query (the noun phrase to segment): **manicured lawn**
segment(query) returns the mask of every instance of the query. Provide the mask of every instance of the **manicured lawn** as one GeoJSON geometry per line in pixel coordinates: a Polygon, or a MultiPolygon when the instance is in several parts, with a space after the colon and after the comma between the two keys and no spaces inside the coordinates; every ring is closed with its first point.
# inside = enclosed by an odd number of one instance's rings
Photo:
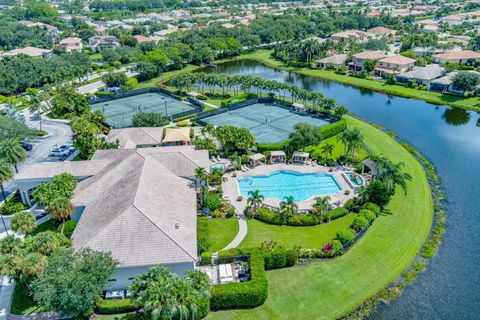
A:
{"type": "Polygon", "coordinates": [[[45,312],[43,308],[35,303],[28,295],[28,290],[23,284],[19,282],[20,283],[16,283],[13,296],[11,307],[11,313],[18,315],[30,314],[34,313],[45,312]]]}
{"type": "Polygon", "coordinates": [[[271,50],[259,50],[252,53],[232,58],[229,60],[239,60],[246,59],[255,60],[274,68],[282,69],[301,74],[333,81],[349,85],[387,93],[394,95],[424,100],[431,103],[445,105],[449,105],[461,108],[480,110],[480,97],[464,98],[438,92],[410,88],[400,85],[388,85],[383,81],[371,79],[362,79],[345,75],[340,75],[330,70],[322,70],[306,68],[296,68],[288,66],[279,61],[270,58],[271,50]]]}
{"type": "MultiPolygon", "coordinates": [[[[313,151],[317,153],[319,155],[323,156],[321,149],[323,145],[327,144],[328,143],[334,145],[334,151],[333,151],[331,156],[330,157],[335,159],[343,155],[344,155],[344,145],[342,142],[338,141],[336,136],[334,136],[329,138],[322,141],[319,145],[315,146],[316,147],[312,146],[306,148],[306,151],[313,151]]],[[[357,150],[356,151],[354,159],[356,162],[360,162],[368,157],[368,152],[366,151],[362,148],[361,148],[357,150]]]]}
{"type": "Polygon", "coordinates": [[[198,218],[197,236],[198,240],[203,238],[207,240],[210,245],[208,251],[212,252],[216,252],[222,249],[232,241],[238,232],[239,227],[237,219],[218,219],[198,218]]]}
{"type": "Polygon", "coordinates": [[[304,227],[282,226],[268,224],[260,221],[251,219],[247,221],[248,227],[248,233],[246,237],[242,242],[239,247],[244,248],[258,247],[265,241],[273,240],[279,245],[285,248],[292,248],[296,245],[306,248],[319,248],[324,244],[333,239],[338,231],[345,229],[349,226],[355,217],[354,213],[348,215],[325,224],[314,226],[304,227]]]}
{"type": "Polygon", "coordinates": [[[413,181],[408,183],[408,191],[406,195],[399,189],[387,208],[390,213],[381,216],[361,239],[345,255],[335,259],[316,262],[308,265],[268,272],[269,294],[266,304],[251,310],[236,310],[211,313],[208,319],[333,319],[349,312],[394,280],[412,261],[428,234],[432,221],[433,209],[429,186],[422,167],[408,152],[389,136],[374,127],[347,116],[348,125],[358,126],[364,134],[367,145],[377,154],[383,153],[395,162],[405,162],[405,170],[413,176],[413,181]]]}
{"type": "Polygon", "coordinates": [[[211,246],[209,250],[212,252],[215,252],[221,250],[233,240],[238,232],[239,228],[238,221],[235,219],[209,219],[208,229],[209,229],[210,238],[211,246]]]}

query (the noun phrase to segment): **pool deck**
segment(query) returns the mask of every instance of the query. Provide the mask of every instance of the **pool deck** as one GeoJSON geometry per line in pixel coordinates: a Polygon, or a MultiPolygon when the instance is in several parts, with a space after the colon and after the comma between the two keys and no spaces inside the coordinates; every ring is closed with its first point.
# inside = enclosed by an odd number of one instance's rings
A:
{"type": "MultiPolygon", "coordinates": [[[[238,196],[240,196],[237,180],[249,176],[268,175],[274,172],[283,170],[294,171],[300,173],[324,173],[333,175],[340,186],[342,190],[334,194],[318,195],[322,197],[329,196],[331,205],[337,207],[342,205],[349,199],[355,197],[355,191],[346,181],[342,174],[344,172],[352,171],[352,168],[344,168],[339,166],[335,167],[326,167],[315,164],[286,164],[282,163],[280,164],[260,165],[245,172],[241,171],[235,171],[237,176],[233,178],[232,173],[226,174],[227,180],[222,185],[224,192],[224,198],[230,200],[231,204],[236,208],[237,214],[247,206],[247,197],[243,197],[242,201],[237,201],[238,196]],[[345,190],[350,190],[349,196],[344,194],[345,190]]],[[[315,197],[304,201],[297,202],[298,210],[310,210],[315,202],[315,197]]],[[[264,198],[264,205],[278,208],[281,200],[274,198],[264,198]]]]}

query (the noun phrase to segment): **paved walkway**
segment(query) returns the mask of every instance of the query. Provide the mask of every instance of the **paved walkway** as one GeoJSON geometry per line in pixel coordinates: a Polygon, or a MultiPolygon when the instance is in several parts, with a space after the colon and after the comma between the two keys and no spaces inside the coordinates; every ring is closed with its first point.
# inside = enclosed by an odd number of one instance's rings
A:
{"type": "Polygon", "coordinates": [[[11,300],[12,298],[14,286],[14,282],[12,281],[10,282],[8,278],[3,276],[0,276],[0,319],[4,320],[5,319],[6,319],[10,311],[11,300]]]}

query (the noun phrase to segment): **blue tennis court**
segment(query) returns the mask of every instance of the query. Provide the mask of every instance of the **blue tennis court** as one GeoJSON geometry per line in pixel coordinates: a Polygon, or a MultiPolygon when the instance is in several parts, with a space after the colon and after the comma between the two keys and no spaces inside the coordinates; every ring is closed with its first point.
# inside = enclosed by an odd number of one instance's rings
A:
{"type": "Polygon", "coordinates": [[[289,138],[289,134],[295,131],[294,126],[298,123],[308,123],[320,127],[330,123],[326,120],[306,114],[298,113],[291,109],[277,105],[277,104],[257,103],[208,117],[201,120],[216,126],[231,125],[239,127],[248,128],[255,137],[258,143],[279,143],[289,138]]]}
{"type": "Polygon", "coordinates": [[[100,110],[106,115],[106,122],[110,127],[115,128],[128,127],[132,126],[132,117],[139,112],[152,112],[157,113],[165,117],[169,117],[184,112],[192,111],[192,113],[196,111],[196,107],[187,103],[157,92],[149,92],[116,99],[90,105],[91,110],[100,110]]]}

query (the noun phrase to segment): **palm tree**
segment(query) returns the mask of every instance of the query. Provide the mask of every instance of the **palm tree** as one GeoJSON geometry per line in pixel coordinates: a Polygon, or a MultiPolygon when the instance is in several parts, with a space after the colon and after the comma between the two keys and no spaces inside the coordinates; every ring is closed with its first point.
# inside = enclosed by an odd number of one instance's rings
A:
{"type": "Polygon", "coordinates": [[[199,167],[195,169],[195,176],[197,180],[197,186],[200,190],[200,203],[203,204],[203,200],[206,195],[208,192],[208,175],[207,171],[203,168],[199,167]]]}
{"type": "Polygon", "coordinates": [[[247,204],[251,206],[252,206],[254,212],[255,211],[256,212],[263,202],[264,198],[264,196],[260,194],[260,190],[256,189],[258,190],[253,191],[249,191],[248,194],[247,204]]]}
{"type": "Polygon", "coordinates": [[[37,227],[35,218],[31,212],[27,211],[22,211],[24,212],[19,212],[15,213],[11,219],[11,229],[16,232],[22,234],[26,234],[33,231],[36,227],[37,227]]]}
{"type": "MultiPolygon", "coordinates": [[[[0,187],[3,199],[3,201],[6,201],[6,196],[4,188],[4,183],[8,181],[13,178],[14,174],[10,163],[8,163],[4,160],[0,160],[0,187]]],[[[8,236],[8,229],[7,229],[3,215],[1,215],[3,225],[5,230],[8,236]]]]}
{"type": "Polygon", "coordinates": [[[29,97],[29,111],[33,113],[35,113],[36,112],[39,118],[39,129],[41,132],[42,128],[42,121],[41,114],[43,111],[43,102],[47,101],[50,97],[48,91],[44,90],[45,91],[39,91],[35,89],[29,89],[31,88],[27,89],[27,94],[29,97]]]}
{"type": "Polygon", "coordinates": [[[321,148],[322,155],[324,155],[326,160],[331,156],[335,148],[335,146],[333,144],[329,143],[325,143],[321,148]]]}
{"type": "Polygon", "coordinates": [[[0,274],[3,274],[2,275],[10,278],[14,277],[15,278],[20,270],[21,266],[21,262],[19,258],[19,257],[9,254],[5,254],[7,255],[3,255],[0,259],[0,274]]]}
{"type": "Polygon", "coordinates": [[[360,201],[362,204],[367,202],[369,199],[369,195],[367,187],[363,186],[361,186],[355,190],[358,195],[358,199],[359,197],[360,201]]]}
{"type": "Polygon", "coordinates": [[[313,207],[315,210],[323,215],[328,209],[329,207],[330,197],[326,196],[327,197],[318,197],[315,199],[315,203],[313,206],[313,207]]]}
{"type": "Polygon", "coordinates": [[[412,179],[411,175],[401,170],[405,166],[403,162],[396,163],[396,164],[392,162],[384,156],[379,157],[377,160],[377,164],[378,178],[382,180],[386,185],[389,191],[393,192],[396,184],[400,185],[406,194],[407,193],[407,189],[406,185],[407,181],[411,181],[412,179]]]}
{"type": "Polygon", "coordinates": [[[280,202],[280,208],[289,216],[295,214],[298,208],[298,206],[295,202],[293,196],[285,196],[283,201],[280,202]]]}
{"type": "Polygon", "coordinates": [[[16,172],[18,172],[17,164],[25,160],[26,158],[26,152],[17,140],[11,138],[7,138],[0,142],[0,158],[2,158],[6,161],[14,166],[16,172]]]}
{"type": "Polygon", "coordinates": [[[344,146],[344,156],[345,158],[349,150],[348,148],[349,146],[349,136],[350,132],[348,128],[337,135],[337,141],[342,143],[344,146]]]}
{"type": "Polygon", "coordinates": [[[73,211],[73,206],[69,199],[66,197],[59,196],[51,200],[46,209],[47,212],[51,214],[54,219],[61,220],[62,222],[62,228],[61,232],[63,235],[64,227],[64,223],[65,221],[70,215],[73,211]]]}
{"type": "Polygon", "coordinates": [[[43,272],[47,264],[48,260],[46,256],[39,253],[33,252],[26,255],[22,258],[21,265],[21,269],[23,274],[29,277],[37,276],[38,275],[43,272]]]}
{"type": "Polygon", "coordinates": [[[351,157],[354,158],[355,154],[355,151],[359,148],[364,144],[363,135],[359,129],[355,127],[356,128],[351,129],[349,137],[349,148],[351,153],[351,157]]]}

